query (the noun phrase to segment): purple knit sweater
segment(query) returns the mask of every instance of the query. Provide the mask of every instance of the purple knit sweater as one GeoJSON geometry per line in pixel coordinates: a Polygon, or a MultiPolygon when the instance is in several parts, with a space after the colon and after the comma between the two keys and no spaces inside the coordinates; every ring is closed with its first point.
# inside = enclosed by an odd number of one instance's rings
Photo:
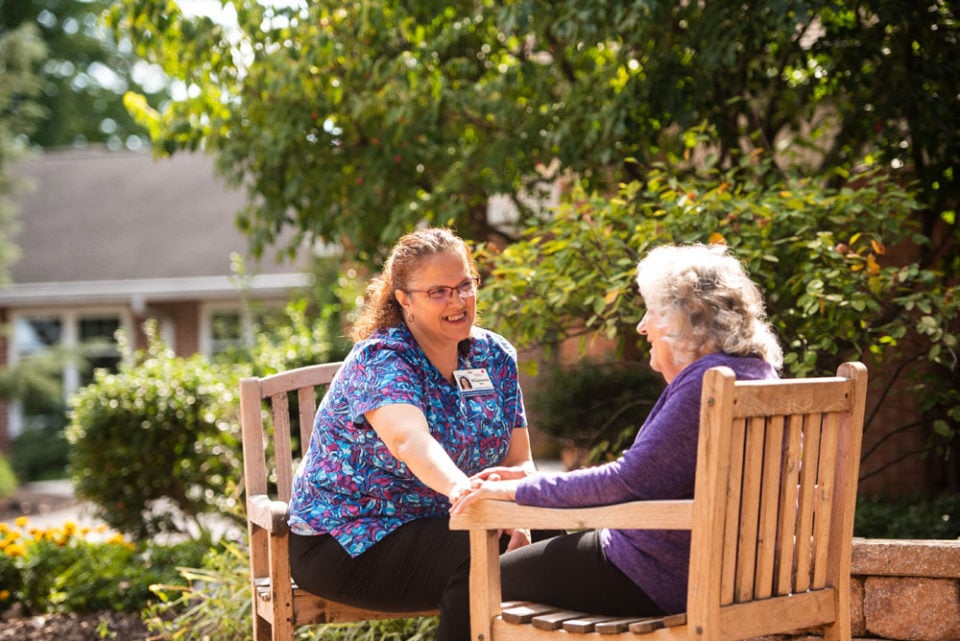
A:
{"type": "MultiPolygon", "coordinates": [[[[569,472],[528,477],[521,482],[515,499],[519,504],[549,507],[581,507],[613,504],[636,500],[692,499],[694,489],[702,380],[706,370],[715,366],[727,366],[734,371],[738,379],[777,379],[775,369],[762,359],[717,353],[705,356],[687,366],[666,388],[651,411],[633,444],[619,459],[603,465],[569,472]]],[[[690,531],[605,529],[601,531],[601,542],[607,558],[631,579],[667,613],[685,612],[689,564],[690,531]]]]}

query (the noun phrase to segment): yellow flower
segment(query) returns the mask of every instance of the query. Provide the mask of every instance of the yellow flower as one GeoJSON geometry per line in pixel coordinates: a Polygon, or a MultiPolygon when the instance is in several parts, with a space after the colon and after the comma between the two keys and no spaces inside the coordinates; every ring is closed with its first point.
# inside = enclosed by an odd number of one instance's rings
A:
{"type": "Polygon", "coordinates": [[[20,516],[15,519],[14,523],[21,529],[25,527],[29,521],[29,518],[25,516],[20,516]]]}
{"type": "Polygon", "coordinates": [[[114,544],[124,544],[125,542],[123,535],[119,533],[115,533],[107,539],[107,543],[114,544]]]}
{"type": "Polygon", "coordinates": [[[17,543],[6,546],[5,552],[8,556],[12,557],[25,556],[26,551],[23,545],[17,543]]]}

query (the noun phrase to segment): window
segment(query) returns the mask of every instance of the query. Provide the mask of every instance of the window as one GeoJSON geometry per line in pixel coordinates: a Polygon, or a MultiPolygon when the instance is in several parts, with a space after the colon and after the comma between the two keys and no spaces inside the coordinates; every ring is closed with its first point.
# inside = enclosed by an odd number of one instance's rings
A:
{"type": "Polygon", "coordinates": [[[220,310],[211,312],[209,321],[211,342],[208,354],[213,355],[221,353],[233,346],[242,346],[251,342],[250,336],[245,336],[243,318],[239,312],[220,310]]]}
{"type": "Polygon", "coordinates": [[[114,333],[123,326],[121,311],[95,311],[88,312],[62,312],[17,314],[12,318],[13,332],[9,361],[13,366],[26,359],[37,359],[37,372],[46,367],[60,372],[60,396],[29,392],[12,405],[10,420],[10,435],[15,438],[26,429],[59,427],[65,424],[66,398],[82,386],[92,382],[95,369],[104,368],[116,371],[121,357],[114,333]],[[67,358],[71,353],[82,353],[86,359],[67,358]]]}
{"type": "Polygon", "coordinates": [[[223,353],[232,347],[251,347],[254,343],[256,330],[264,325],[270,317],[278,312],[280,308],[259,308],[255,311],[233,307],[209,305],[203,308],[202,319],[200,349],[208,357],[223,353]]]}
{"type": "MultiPolygon", "coordinates": [[[[63,324],[60,318],[45,316],[29,318],[19,318],[14,321],[14,334],[13,347],[20,360],[30,358],[40,359],[63,342],[63,324]]],[[[63,399],[37,392],[30,388],[15,405],[14,411],[19,415],[11,418],[11,435],[15,436],[22,431],[21,425],[33,428],[53,427],[64,422],[64,408],[63,399]]],[[[52,361],[49,365],[38,363],[35,371],[39,374],[40,370],[55,366],[52,361]]]]}
{"type": "Polygon", "coordinates": [[[121,356],[116,341],[116,333],[121,327],[120,318],[115,317],[96,317],[80,318],[78,325],[79,343],[88,347],[85,353],[87,362],[86,370],[80,374],[80,385],[84,386],[93,381],[93,374],[96,369],[106,369],[112,371],[117,371],[121,356]]]}

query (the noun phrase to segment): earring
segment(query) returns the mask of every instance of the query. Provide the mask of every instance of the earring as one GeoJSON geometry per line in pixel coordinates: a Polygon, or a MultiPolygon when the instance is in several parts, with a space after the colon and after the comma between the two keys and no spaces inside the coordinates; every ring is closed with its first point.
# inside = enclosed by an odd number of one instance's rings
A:
{"type": "Polygon", "coordinates": [[[408,313],[406,320],[406,321],[408,325],[413,323],[415,319],[415,315],[412,313],[408,313]]]}

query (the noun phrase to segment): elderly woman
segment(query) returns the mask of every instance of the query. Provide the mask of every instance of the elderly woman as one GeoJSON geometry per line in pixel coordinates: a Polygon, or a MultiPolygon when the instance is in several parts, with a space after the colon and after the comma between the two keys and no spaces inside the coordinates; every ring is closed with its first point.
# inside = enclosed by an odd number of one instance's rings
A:
{"type": "MultiPolygon", "coordinates": [[[[453,505],[454,514],[476,499],[492,498],[545,507],[585,507],[639,500],[687,499],[693,497],[702,381],[706,369],[719,365],[731,368],[739,379],[773,379],[782,363],[782,351],[766,320],[761,294],[739,263],[720,246],[658,246],[637,265],[637,282],[647,310],[636,330],[650,342],[650,365],[668,384],[632,444],[618,460],[599,466],[564,473],[542,474],[506,469],[491,469],[473,477],[473,490],[453,505]]],[[[572,610],[619,616],[655,616],[685,611],[689,567],[689,531],[601,529],[557,536],[504,554],[501,558],[503,599],[546,603],[572,610]]]]}
{"type": "MultiPolygon", "coordinates": [[[[294,478],[290,522],[291,573],[299,586],[312,593],[354,606],[391,611],[440,609],[439,641],[469,637],[466,600],[447,598],[451,586],[466,586],[469,569],[468,533],[448,530],[450,504],[469,488],[469,476],[493,465],[515,470],[534,470],[514,349],[502,336],[476,326],[477,271],[467,245],[448,229],[430,228],[407,234],[393,247],[381,274],[370,283],[366,306],[352,331],[355,343],[317,411],[311,442],[294,478]]],[[[528,543],[528,532],[516,531],[512,545],[528,543]]]]}

